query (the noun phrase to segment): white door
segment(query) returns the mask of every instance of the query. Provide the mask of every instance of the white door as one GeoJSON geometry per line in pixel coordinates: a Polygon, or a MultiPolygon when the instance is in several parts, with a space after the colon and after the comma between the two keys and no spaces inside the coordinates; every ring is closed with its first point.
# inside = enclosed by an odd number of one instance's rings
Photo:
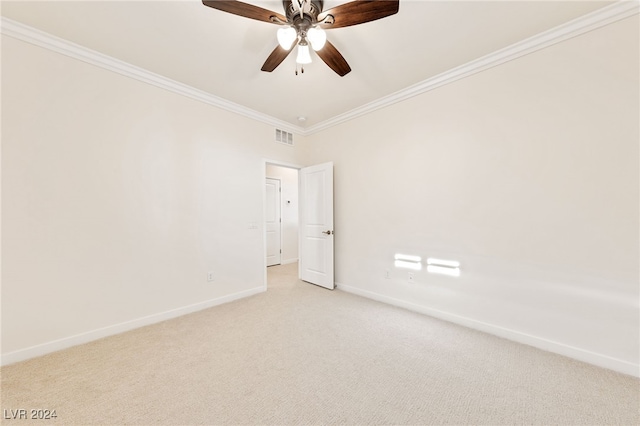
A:
{"type": "Polygon", "coordinates": [[[266,178],[266,216],[265,220],[266,238],[266,262],[267,266],[277,265],[281,263],[281,208],[280,199],[281,189],[280,180],[276,179],[266,178]]]}
{"type": "Polygon", "coordinates": [[[334,286],[333,197],[333,162],[300,169],[300,256],[299,271],[300,279],[333,290],[334,286]]]}

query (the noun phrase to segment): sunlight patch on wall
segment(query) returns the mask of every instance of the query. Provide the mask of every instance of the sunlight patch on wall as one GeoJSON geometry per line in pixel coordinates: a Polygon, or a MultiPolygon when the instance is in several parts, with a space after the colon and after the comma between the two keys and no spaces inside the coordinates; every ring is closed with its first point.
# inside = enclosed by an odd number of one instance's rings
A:
{"type": "Polygon", "coordinates": [[[447,260],[432,258],[427,258],[427,272],[432,273],[445,275],[459,277],[461,272],[460,269],[460,262],[453,260],[447,260]]]}
{"type": "Polygon", "coordinates": [[[395,254],[394,259],[394,266],[397,268],[403,268],[415,270],[422,270],[422,260],[420,256],[400,254],[395,254]]]}

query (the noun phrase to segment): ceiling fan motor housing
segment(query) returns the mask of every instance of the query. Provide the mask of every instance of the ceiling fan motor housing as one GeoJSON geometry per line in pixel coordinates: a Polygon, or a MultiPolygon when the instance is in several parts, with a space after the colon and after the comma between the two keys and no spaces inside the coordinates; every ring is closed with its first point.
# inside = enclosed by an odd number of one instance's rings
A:
{"type": "Polygon", "coordinates": [[[323,11],[323,0],[316,0],[304,1],[302,7],[303,11],[303,15],[301,18],[299,9],[297,9],[294,3],[300,0],[283,0],[283,4],[287,20],[296,30],[303,40],[304,39],[308,30],[316,24],[318,15],[323,11]]]}

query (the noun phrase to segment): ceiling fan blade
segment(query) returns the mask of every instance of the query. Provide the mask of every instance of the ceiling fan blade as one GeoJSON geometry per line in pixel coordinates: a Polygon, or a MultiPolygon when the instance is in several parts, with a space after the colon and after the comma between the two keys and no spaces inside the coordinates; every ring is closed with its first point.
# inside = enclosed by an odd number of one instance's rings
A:
{"type": "Polygon", "coordinates": [[[202,0],[202,3],[206,6],[219,10],[240,16],[265,22],[281,24],[271,18],[274,17],[278,19],[282,22],[286,22],[287,21],[286,17],[278,13],[263,8],[239,1],[231,0],[202,0]]]}
{"type": "Polygon", "coordinates": [[[397,13],[399,9],[399,0],[356,0],[333,8],[322,12],[318,17],[319,23],[329,15],[333,16],[334,20],[333,24],[327,23],[323,23],[319,25],[324,29],[338,28],[356,25],[376,20],[390,16],[397,13]]]}
{"type": "Polygon", "coordinates": [[[267,59],[260,70],[267,72],[271,72],[281,64],[284,60],[290,53],[292,49],[287,50],[278,45],[272,52],[267,59]]]}
{"type": "Polygon", "coordinates": [[[347,62],[341,54],[335,47],[334,45],[327,41],[322,49],[316,52],[317,55],[333,70],[342,77],[349,73],[351,69],[347,62]]]}

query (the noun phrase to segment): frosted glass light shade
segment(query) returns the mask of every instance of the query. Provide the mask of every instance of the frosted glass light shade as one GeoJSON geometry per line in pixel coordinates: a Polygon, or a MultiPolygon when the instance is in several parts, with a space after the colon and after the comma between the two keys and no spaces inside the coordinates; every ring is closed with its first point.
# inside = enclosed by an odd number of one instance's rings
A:
{"type": "Polygon", "coordinates": [[[326,42],[326,34],[324,30],[320,28],[312,28],[307,31],[307,37],[312,46],[315,51],[321,50],[324,46],[326,42]]]}
{"type": "Polygon", "coordinates": [[[283,49],[287,50],[291,49],[294,42],[297,38],[296,30],[292,27],[282,28],[278,29],[277,34],[277,39],[279,44],[283,49]]]}
{"type": "Polygon", "coordinates": [[[308,64],[312,62],[311,59],[308,45],[298,45],[298,52],[296,62],[301,65],[308,64]]]}

